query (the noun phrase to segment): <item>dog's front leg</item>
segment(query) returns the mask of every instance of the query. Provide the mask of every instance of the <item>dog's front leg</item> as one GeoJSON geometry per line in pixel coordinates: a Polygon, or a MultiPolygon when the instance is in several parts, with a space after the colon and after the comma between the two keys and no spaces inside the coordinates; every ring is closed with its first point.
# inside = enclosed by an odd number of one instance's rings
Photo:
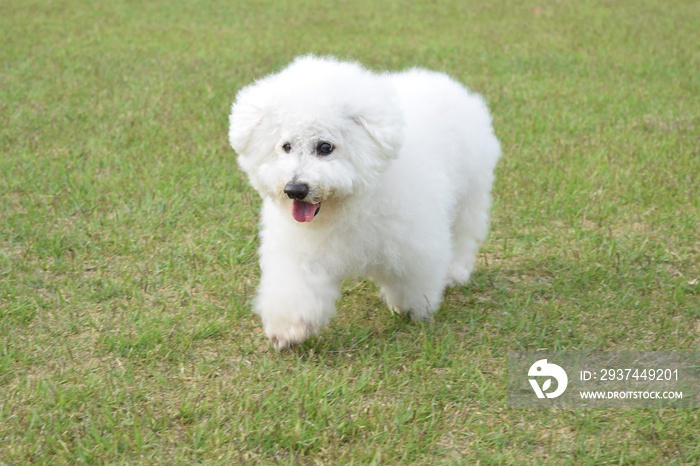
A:
{"type": "Polygon", "coordinates": [[[277,349],[283,349],[302,342],[316,333],[328,323],[335,313],[335,304],[340,294],[340,282],[329,274],[318,264],[299,262],[298,257],[285,257],[275,253],[274,257],[261,256],[261,279],[254,310],[261,316],[265,332],[277,349]]]}

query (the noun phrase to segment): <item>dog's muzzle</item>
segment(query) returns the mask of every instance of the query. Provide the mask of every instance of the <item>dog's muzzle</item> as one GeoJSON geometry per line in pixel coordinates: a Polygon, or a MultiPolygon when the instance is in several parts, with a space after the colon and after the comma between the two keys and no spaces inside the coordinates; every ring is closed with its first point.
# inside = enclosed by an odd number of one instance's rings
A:
{"type": "Polygon", "coordinates": [[[308,196],[309,192],[309,186],[304,183],[298,183],[290,182],[285,185],[284,192],[290,199],[297,200],[303,200],[308,196]]]}
{"type": "Polygon", "coordinates": [[[304,183],[290,182],[285,185],[284,192],[289,198],[293,200],[292,207],[292,215],[295,220],[299,222],[310,222],[318,213],[320,209],[320,202],[314,202],[310,200],[306,200],[310,193],[310,189],[308,185],[304,183]]]}

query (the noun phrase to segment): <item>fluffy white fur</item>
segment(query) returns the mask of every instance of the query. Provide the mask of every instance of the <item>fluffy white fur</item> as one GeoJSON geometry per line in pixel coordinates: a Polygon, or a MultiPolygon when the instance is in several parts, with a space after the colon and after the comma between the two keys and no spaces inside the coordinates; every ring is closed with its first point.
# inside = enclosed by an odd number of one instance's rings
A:
{"type": "Polygon", "coordinates": [[[331,58],[306,56],[298,58],[280,72],[263,78],[239,91],[231,111],[229,137],[240,165],[263,198],[260,259],[261,277],[255,309],[262,319],[266,334],[278,348],[288,347],[317,333],[334,316],[342,279],[351,276],[367,276],[380,286],[383,298],[393,311],[410,314],[413,319],[427,319],[440,307],[445,286],[466,283],[475,265],[477,249],[487,236],[492,183],[500,149],[485,101],[445,75],[417,68],[397,73],[374,74],[353,62],[341,62],[331,58]],[[284,189],[291,184],[309,187],[302,200],[292,200],[284,189]]]}

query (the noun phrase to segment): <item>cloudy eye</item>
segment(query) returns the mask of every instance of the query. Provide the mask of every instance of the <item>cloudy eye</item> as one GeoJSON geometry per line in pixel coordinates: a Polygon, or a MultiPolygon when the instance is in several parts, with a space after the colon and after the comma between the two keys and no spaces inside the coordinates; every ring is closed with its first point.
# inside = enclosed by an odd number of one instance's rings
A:
{"type": "Polygon", "coordinates": [[[285,143],[282,147],[283,150],[287,153],[289,153],[291,150],[291,144],[289,143],[285,143]]]}
{"type": "Polygon", "coordinates": [[[328,155],[332,153],[334,149],[334,147],[331,143],[325,142],[321,142],[317,145],[316,150],[318,155],[324,156],[328,155]]]}

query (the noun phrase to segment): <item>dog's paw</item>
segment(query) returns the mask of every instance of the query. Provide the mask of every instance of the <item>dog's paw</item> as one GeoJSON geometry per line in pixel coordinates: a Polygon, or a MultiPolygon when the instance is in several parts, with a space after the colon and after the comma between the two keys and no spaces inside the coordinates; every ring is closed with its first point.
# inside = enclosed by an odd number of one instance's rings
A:
{"type": "Polygon", "coordinates": [[[434,311],[427,308],[415,308],[417,309],[412,309],[408,312],[412,320],[416,322],[428,322],[432,321],[433,317],[434,311]]]}
{"type": "Polygon", "coordinates": [[[405,314],[405,310],[402,309],[400,296],[398,292],[394,289],[386,286],[381,286],[379,293],[381,298],[386,304],[392,313],[399,314],[397,315],[405,314]]]}
{"type": "Polygon", "coordinates": [[[286,323],[286,325],[266,325],[265,332],[268,337],[277,350],[282,350],[287,349],[304,341],[315,333],[315,329],[310,325],[302,321],[297,321],[293,323],[286,323]]]}
{"type": "Polygon", "coordinates": [[[463,265],[457,265],[453,264],[450,268],[448,274],[448,281],[447,285],[450,287],[464,286],[469,280],[472,272],[471,268],[463,265]]]}

